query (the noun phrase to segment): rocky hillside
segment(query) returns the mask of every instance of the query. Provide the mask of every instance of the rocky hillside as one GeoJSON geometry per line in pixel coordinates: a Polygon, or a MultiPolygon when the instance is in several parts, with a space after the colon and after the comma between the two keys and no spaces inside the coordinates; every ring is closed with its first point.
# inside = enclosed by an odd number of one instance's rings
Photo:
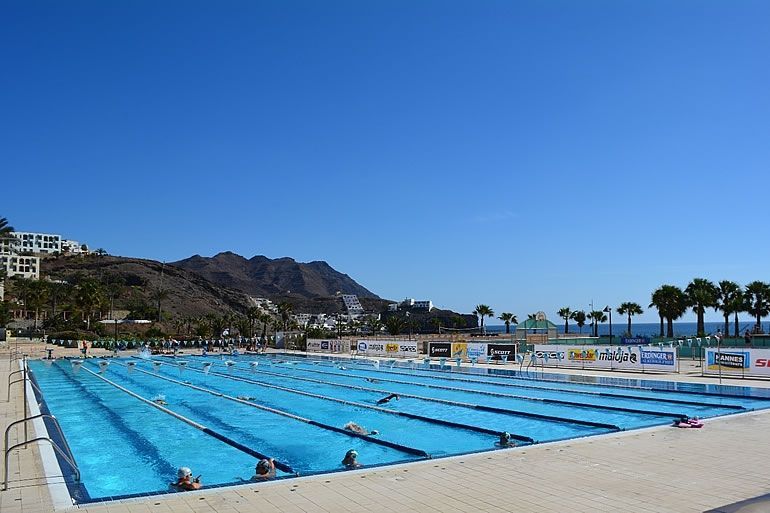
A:
{"type": "Polygon", "coordinates": [[[235,312],[245,312],[249,306],[254,306],[245,293],[213,284],[195,273],[166,264],[151,260],[109,256],[91,256],[85,257],[71,257],[45,258],[42,263],[42,274],[56,280],[64,280],[72,283],[83,277],[88,277],[103,281],[118,279],[121,283],[121,290],[116,302],[116,308],[128,310],[136,309],[137,303],[155,311],[157,302],[154,296],[158,290],[164,291],[162,302],[162,310],[173,317],[193,317],[213,313],[218,315],[235,312]]]}
{"type": "Polygon", "coordinates": [[[254,256],[250,260],[231,252],[224,252],[211,257],[203,257],[198,255],[170,264],[176,267],[194,272],[215,284],[244,292],[254,297],[278,298],[289,297],[300,299],[330,298],[340,294],[354,294],[361,298],[380,299],[376,295],[360,285],[347,275],[335,270],[325,262],[319,261],[304,263],[297,262],[291,258],[270,259],[264,256],[254,256]]]}

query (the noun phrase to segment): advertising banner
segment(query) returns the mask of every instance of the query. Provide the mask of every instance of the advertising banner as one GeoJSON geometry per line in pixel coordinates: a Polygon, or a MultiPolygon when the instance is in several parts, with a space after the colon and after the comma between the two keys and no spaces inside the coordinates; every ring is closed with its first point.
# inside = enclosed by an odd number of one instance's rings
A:
{"type": "Polygon", "coordinates": [[[338,340],[334,339],[330,340],[324,339],[308,339],[306,349],[307,352],[317,352],[340,353],[350,353],[350,342],[347,340],[338,340]]]}
{"type": "Polygon", "coordinates": [[[661,349],[641,346],[587,346],[551,345],[536,345],[534,349],[535,356],[540,364],[586,369],[620,369],[644,371],[650,370],[673,371],[677,370],[677,361],[675,349],[661,349]]]}
{"type": "Polygon", "coordinates": [[[467,343],[466,354],[466,358],[469,360],[473,359],[480,360],[486,360],[487,356],[487,343],[467,343]]]}
{"type": "Polygon", "coordinates": [[[621,344],[626,345],[630,345],[645,346],[650,344],[650,340],[649,337],[621,337],[621,344]]]}
{"type": "Polygon", "coordinates": [[[418,357],[417,343],[415,341],[399,340],[358,340],[358,352],[367,356],[405,357],[418,357]]]}
{"type": "Polygon", "coordinates": [[[430,342],[429,345],[428,355],[431,357],[444,358],[448,358],[451,356],[451,352],[452,344],[448,342],[430,342]]]}
{"type": "Polygon", "coordinates": [[[749,376],[753,375],[762,376],[770,376],[770,349],[716,348],[707,348],[705,351],[704,374],[739,374],[749,376]]]}
{"type": "Polygon", "coordinates": [[[487,360],[491,360],[500,361],[505,356],[509,362],[515,362],[516,358],[516,344],[491,344],[487,344],[487,360]]]}
{"type": "Polygon", "coordinates": [[[454,342],[451,346],[451,357],[454,358],[460,357],[464,360],[467,359],[467,344],[464,342],[458,343],[454,342]]]}

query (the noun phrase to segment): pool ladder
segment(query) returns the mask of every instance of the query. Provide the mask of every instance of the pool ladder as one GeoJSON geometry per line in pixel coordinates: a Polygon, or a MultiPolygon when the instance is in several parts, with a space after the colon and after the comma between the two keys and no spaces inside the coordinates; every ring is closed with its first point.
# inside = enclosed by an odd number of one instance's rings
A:
{"type": "MultiPolygon", "coordinates": [[[[80,471],[74,460],[71,449],[64,436],[58,420],[53,415],[40,413],[36,415],[28,416],[10,423],[7,427],[4,434],[4,470],[3,491],[8,490],[9,470],[9,457],[11,452],[20,447],[26,447],[29,443],[48,441],[59,456],[74,470],[76,483],[80,481],[80,471]],[[50,418],[62,442],[63,448],[48,436],[40,436],[30,439],[28,436],[27,423],[32,420],[50,418]],[[23,442],[19,442],[9,447],[9,440],[10,430],[15,426],[23,423],[24,429],[23,442]]],[[[15,383],[23,383],[25,416],[27,411],[27,404],[26,383],[28,383],[43,396],[38,386],[29,378],[26,356],[25,354],[22,363],[22,369],[10,373],[8,377],[8,401],[10,401],[10,386],[15,383]],[[11,381],[12,376],[19,373],[23,374],[22,378],[11,381]]]]}

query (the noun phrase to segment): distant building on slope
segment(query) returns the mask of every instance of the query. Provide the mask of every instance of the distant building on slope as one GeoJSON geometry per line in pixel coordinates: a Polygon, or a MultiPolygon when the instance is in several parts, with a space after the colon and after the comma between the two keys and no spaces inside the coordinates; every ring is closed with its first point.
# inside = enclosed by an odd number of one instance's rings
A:
{"type": "Polygon", "coordinates": [[[359,300],[357,295],[341,295],[345,307],[347,311],[349,318],[353,319],[362,316],[364,313],[364,309],[359,300]]]}
{"type": "Polygon", "coordinates": [[[431,300],[417,300],[410,298],[406,298],[400,303],[392,303],[388,305],[388,310],[394,312],[400,309],[409,310],[425,310],[429,312],[433,309],[433,305],[431,300]]]}

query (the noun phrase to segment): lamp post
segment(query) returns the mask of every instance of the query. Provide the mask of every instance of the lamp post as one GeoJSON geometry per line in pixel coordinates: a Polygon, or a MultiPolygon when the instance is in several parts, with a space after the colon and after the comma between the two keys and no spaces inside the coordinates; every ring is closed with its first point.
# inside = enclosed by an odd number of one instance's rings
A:
{"type": "Polygon", "coordinates": [[[612,321],[612,309],[608,306],[606,306],[603,311],[607,313],[609,313],[609,329],[610,345],[614,344],[613,343],[612,321]]]}

